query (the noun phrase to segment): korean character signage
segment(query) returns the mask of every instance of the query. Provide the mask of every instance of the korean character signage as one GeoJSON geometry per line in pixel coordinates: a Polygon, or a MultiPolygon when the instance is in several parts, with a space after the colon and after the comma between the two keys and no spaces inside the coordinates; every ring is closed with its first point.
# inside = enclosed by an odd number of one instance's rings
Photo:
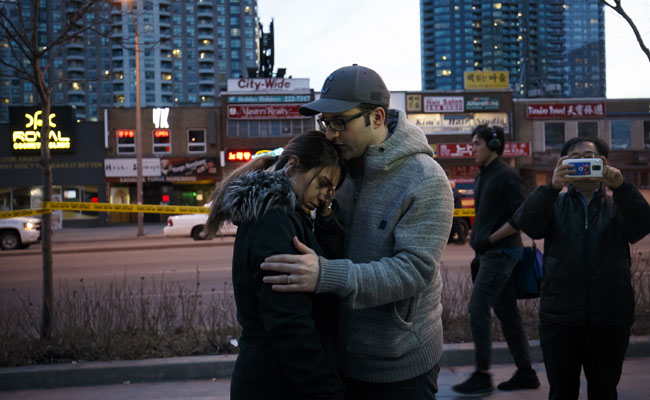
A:
{"type": "Polygon", "coordinates": [[[433,113],[444,112],[464,112],[464,98],[461,96],[435,97],[429,96],[425,96],[423,100],[424,100],[424,106],[423,108],[425,113],[429,112],[433,113]]]}
{"type": "Polygon", "coordinates": [[[555,103],[533,104],[528,104],[526,107],[526,117],[529,119],[545,119],[560,118],[564,119],[583,118],[604,118],[606,114],[605,109],[605,103],[603,102],[591,103],[593,102],[585,103],[555,103]]]}
{"type": "Polygon", "coordinates": [[[508,71],[464,71],[464,86],[466,90],[479,89],[508,89],[509,85],[509,75],[508,71]]]}
{"type": "Polygon", "coordinates": [[[422,110],[422,96],[419,94],[407,94],[406,97],[406,111],[409,112],[421,112],[422,110]]]}
{"type": "MultiPolygon", "coordinates": [[[[474,155],[471,143],[441,143],[437,145],[438,147],[438,158],[472,158],[474,155]]],[[[529,142],[505,142],[504,151],[502,157],[512,158],[519,157],[526,157],[531,155],[529,142]]]]}

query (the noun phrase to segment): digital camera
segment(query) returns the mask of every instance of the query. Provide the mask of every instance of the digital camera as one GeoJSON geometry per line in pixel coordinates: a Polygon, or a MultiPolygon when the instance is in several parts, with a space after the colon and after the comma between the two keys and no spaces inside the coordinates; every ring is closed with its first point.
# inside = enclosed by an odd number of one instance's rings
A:
{"type": "Polygon", "coordinates": [[[600,158],[582,158],[580,159],[567,159],[562,162],[563,165],[570,164],[574,166],[575,172],[571,174],[567,174],[566,176],[575,178],[592,177],[603,177],[603,160],[600,158]]]}

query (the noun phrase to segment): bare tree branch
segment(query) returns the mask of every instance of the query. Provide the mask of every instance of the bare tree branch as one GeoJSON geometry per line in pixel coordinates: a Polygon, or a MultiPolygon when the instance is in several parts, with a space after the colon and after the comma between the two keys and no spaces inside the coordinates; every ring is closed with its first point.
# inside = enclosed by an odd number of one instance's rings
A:
{"type": "Polygon", "coordinates": [[[641,35],[638,29],[633,21],[622,7],[622,0],[614,0],[614,5],[607,0],[600,0],[603,4],[611,8],[625,19],[632,29],[638,42],[641,49],[644,53],[650,62],[650,51],[645,44],[641,35]]]}

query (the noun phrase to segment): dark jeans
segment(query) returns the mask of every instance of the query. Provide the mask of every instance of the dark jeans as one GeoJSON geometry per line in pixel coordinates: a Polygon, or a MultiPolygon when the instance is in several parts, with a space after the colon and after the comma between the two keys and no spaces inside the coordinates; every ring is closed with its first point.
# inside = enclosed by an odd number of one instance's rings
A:
{"type": "Polygon", "coordinates": [[[346,391],[345,400],[435,400],[438,391],[437,380],[440,368],[437,364],[433,369],[419,376],[407,380],[395,382],[385,383],[367,382],[355,380],[350,378],[343,378],[346,391]]]}
{"type": "Polygon", "coordinates": [[[630,332],[629,328],[613,328],[571,327],[540,321],[540,341],[550,388],[549,396],[550,400],[578,399],[579,394],[581,369],[583,368],[587,382],[587,393],[589,400],[610,399],[617,399],[616,388],[621,375],[624,356],[628,345],[630,332]]]}
{"type": "Polygon", "coordinates": [[[513,269],[517,261],[508,256],[497,251],[491,250],[480,256],[480,263],[469,303],[470,322],[475,348],[477,370],[489,371],[491,352],[491,311],[492,307],[501,324],[503,334],[515,363],[518,368],[527,368],[531,367],[528,341],[523,326],[516,299],[515,292],[511,277],[513,269]]]}

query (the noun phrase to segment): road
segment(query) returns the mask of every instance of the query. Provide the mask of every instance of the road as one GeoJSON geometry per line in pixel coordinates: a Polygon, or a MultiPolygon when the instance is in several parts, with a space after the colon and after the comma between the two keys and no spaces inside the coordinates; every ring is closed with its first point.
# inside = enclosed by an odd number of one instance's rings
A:
{"type": "MultiPolygon", "coordinates": [[[[230,281],[231,267],[232,241],[225,245],[216,241],[214,246],[118,250],[111,248],[89,252],[53,254],[53,274],[55,291],[60,284],[65,282],[71,289],[83,285],[88,287],[116,282],[138,283],[143,276],[147,282],[164,280],[194,287],[197,281],[197,274],[203,292],[209,292],[214,288],[222,291],[225,283],[230,281]]],[[[0,292],[15,291],[21,295],[28,295],[33,299],[40,298],[42,277],[42,259],[40,254],[0,256],[0,292]]],[[[187,239],[188,244],[192,244],[192,239],[187,239]]]]}
{"type": "MultiPolygon", "coordinates": [[[[217,239],[207,242],[195,242],[189,238],[177,239],[162,238],[150,239],[144,245],[129,247],[132,243],[127,241],[102,243],[90,242],[54,244],[54,276],[55,292],[60,283],[66,283],[71,290],[82,285],[87,287],[115,282],[139,283],[142,277],[148,282],[161,280],[186,285],[193,288],[197,281],[197,272],[202,293],[209,293],[213,289],[223,291],[224,285],[230,283],[231,271],[232,238],[224,239],[217,239]],[[142,248],[155,246],[159,248],[142,248]]],[[[42,276],[41,267],[42,263],[41,254],[32,248],[28,250],[19,250],[14,253],[2,253],[0,260],[0,294],[12,292],[12,298],[17,294],[22,296],[29,295],[32,300],[40,299],[42,276]]],[[[443,271],[451,277],[451,281],[466,276],[473,252],[468,244],[462,245],[449,244],[446,249],[442,265],[443,271]]],[[[634,252],[650,253],[650,235],[632,247],[634,252]]],[[[524,237],[524,244],[530,244],[530,239],[524,237]]],[[[543,242],[537,241],[538,247],[543,248],[543,242]]]]}

